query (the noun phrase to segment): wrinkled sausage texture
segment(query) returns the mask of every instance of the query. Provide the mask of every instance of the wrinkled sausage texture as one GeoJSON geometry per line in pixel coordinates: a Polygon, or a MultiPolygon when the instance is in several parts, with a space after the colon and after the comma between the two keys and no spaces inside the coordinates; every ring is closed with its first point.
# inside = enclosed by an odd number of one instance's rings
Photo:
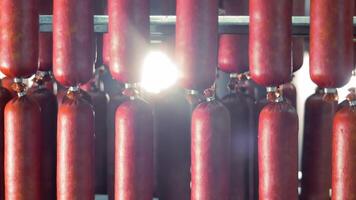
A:
{"type": "Polygon", "coordinates": [[[356,152],[356,110],[354,106],[350,106],[341,109],[335,114],[333,124],[332,149],[332,200],[352,200],[356,199],[356,162],[355,158],[356,152]]]}
{"type": "Polygon", "coordinates": [[[154,177],[153,138],[153,132],[154,128],[153,119],[153,115],[151,107],[145,102],[139,99],[135,99],[126,101],[119,106],[116,111],[115,124],[115,200],[153,199],[154,181],[154,177]]]}
{"type": "Polygon", "coordinates": [[[353,36],[352,21],[354,2],[353,0],[336,1],[330,0],[312,0],[311,5],[310,44],[310,74],[311,78],[319,87],[328,88],[332,88],[341,87],[349,81],[353,67],[353,44],[352,40],[353,36]]]}
{"type": "Polygon", "coordinates": [[[37,103],[26,95],[21,97],[17,97],[8,102],[5,108],[4,117],[4,160],[5,192],[5,199],[18,200],[35,200],[42,199],[41,196],[42,187],[41,182],[41,168],[43,137],[42,121],[40,108],[37,103]]]}
{"type": "Polygon", "coordinates": [[[68,0],[54,0],[53,21],[53,70],[56,80],[61,84],[65,86],[74,86],[80,83],[86,83],[92,78],[94,71],[94,57],[95,53],[94,48],[93,10],[92,0],[82,0],[78,1],[68,0]]]}
{"type": "Polygon", "coordinates": [[[94,200],[94,131],[94,112],[90,103],[80,95],[79,91],[65,95],[62,102],[59,106],[58,112],[57,127],[57,198],[59,200],[72,200],[83,199],[94,200]]]}
{"type": "Polygon", "coordinates": [[[39,15],[38,6],[38,0],[1,0],[0,5],[1,10],[0,13],[0,56],[0,71],[7,76],[11,78],[27,78],[34,74],[37,70],[38,52],[39,47],[38,43],[39,33],[38,35],[39,26],[38,13],[39,15]]]}
{"type": "Polygon", "coordinates": [[[337,108],[337,100],[328,99],[324,98],[324,94],[318,91],[306,100],[305,107],[304,132],[302,162],[302,172],[303,174],[301,184],[301,200],[316,199],[329,199],[329,190],[331,187],[331,151],[332,123],[334,115],[337,108]]]}
{"type": "Polygon", "coordinates": [[[201,199],[208,200],[218,199],[225,200],[229,199],[230,181],[230,143],[231,133],[229,112],[224,105],[217,101],[200,103],[194,110],[192,115],[191,134],[191,200],[197,200],[201,199]]]}
{"type": "Polygon", "coordinates": [[[283,102],[274,103],[269,103],[261,110],[259,117],[258,142],[259,183],[259,199],[266,199],[283,200],[288,199],[293,200],[297,200],[298,196],[297,190],[298,186],[298,179],[297,175],[298,171],[298,117],[295,109],[287,102],[283,101],[283,102]]]}
{"type": "Polygon", "coordinates": [[[249,5],[250,22],[249,31],[249,53],[250,73],[253,80],[259,84],[265,86],[276,86],[290,81],[292,69],[291,68],[291,27],[292,5],[292,0],[273,0],[269,1],[261,0],[250,0],[249,5]]]}
{"type": "Polygon", "coordinates": [[[177,64],[181,67],[183,76],[181,80],[181,84],[184,88],[192,90],[204,90],[210,87],[215,81],[216,68],[218,61],[217,57],[218,53],[218,0],[197,0],[191,1],[181,0],[177,0],[177,11],[176,34],[176,58],[177,64]]]}
{"type": "Polygon", "coordinates": [[[149,0],[108,0],[108,13],[110,20],[108,25],[110,42],[109,47],[109,67],[112,77],[122,83],[137,83],[139,80],[140,70],[149,42],[149,0]]]}

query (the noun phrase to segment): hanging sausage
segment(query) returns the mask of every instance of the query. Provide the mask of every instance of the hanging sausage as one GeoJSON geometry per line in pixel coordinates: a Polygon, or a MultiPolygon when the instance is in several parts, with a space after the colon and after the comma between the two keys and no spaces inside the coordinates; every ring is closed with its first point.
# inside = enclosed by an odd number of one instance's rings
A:
{"type": "Polygon", "coordinates": [[[127,100],[128,100],[128,97],[124,95],[121,92],[117,94],[110,97],[110,100],[107,106],[107,138],[107,157],[108,155],[107,164],[107,184],[109,200],[114,200],[114,185],[115,177],[114,173],[115,163],[115,153],[114,155],[115,149],[115,116],[116,110],[118,107],[120,105],[127,100]]]}
{"type": "Polygon", "coordinates": [[[319,87],[326,88],[334,88],[341,87],[349,81],[353,67],[353,45],[352,40],[353,36],[352,21],[354,2],[353,0],[336,1],[330,0],[313,0],[311,3],[311,13],[310,36],[310,74],[311,78],[319,87]]]}
{"type": "Polygon", "coordinates": [[[355,175],[356,165],[355,157],[356,153],[356,126],[355,128],[356,115],[355,105],[356,96],[351,94],[348,100],[350,105],[341,109],[335,114],[333,122],[332,149],[332,200],[349,200],[356,199],[356,179],[355,175]]]}
{"type": "Polygon", "coordinates": [[[282,94],[291,105],[296,109],[297,109],[297,93],[296,88],[293,83],[289,82],[289,83],[284,84],[279,87],[280,90],[282,94]]]}
{"type": "Polygon", "coordinates": [[[153,118],[151,107],[145,102],[137,97],[131,97],[131,100],[126,101],[119,106],[116,111],[115,128],[115,198],[117,200],[151,199],[153,196],[153,184],[154,180],[153,173],[153,118]]]}
{"type": "MultiPolygon", "coordinates": [[[[218,62],[218,66],[221,71],[228,73],[235,73],[240,74],[249,71],[248,48],[248,35],[226,34],[221,34],[219,41],[218,62]]],[[[226,15],[248,15],[248,0],[223,0],[223,6],[226,15]]]]}
{"type": "Polygon", "coordinates": [[[126,88],[123,94],[131,98],[119,106],[116,111],[115,122],[115,200],[153,199],[154,180],[153,171],[153,118],[151,106],[140,98],[140,93],[137,84],[139,81],[140,70],[147,48],[149,41],[149,1],[145,0],[109,0],[108,4],[110,43],[110,48],[109,63],[110,71],[114,79],[126,84],[126,88]]]}
{"type": "Polygon", "coordinates": [[[191,199],[196,200],[200,199],[209,200],[218,199],[225,200],[229,199],[230,181],[230,154],[231,150],[230,143],[230,117],[229,112],[223,104],[209,96],[206,102],[201,103],[195,108],[192,114],[191,137],[191,199]]]}
{"type": "Polygon", "coordinates": [[[190,200],[190,116],[191,112],[190,107],[184,96],[184,92],[180,89],[176,88],[171,88],[170,91],[163,92],[153,100],[154,104],[155,128],[155,169],[157,180],[157,195],[159,199],[166,200],[190,200]]]}
{"type": "Polygon", "coordinates": [[[106,124],[107,110],[108,97],[106,93],[99,90],[98,85],[98,81],[99,77],[98,73],[94,79],[94,80],[90,81],[86,84],[80,87],[89,94],[91,98],[93,107],[95,114],[95,194],[107,194],[107,133],[106,124]]]}
{"type": "Polygon", "coordinates": [[[12,79],[8,77],[5,77],[1,79],[1,86],[8,90],[11,93],[12,97],[16,97],[17,95],[17,93],[13,90],[11,86],[13,83],[13,79],[12,79]]]}
{"type": "Polygon", "coordinates": [[[217,63],[218,39],[218,0],[198,0],[194,1],[178,0],[177,1],[176,44],[176,54],[177,64],[182,70],[183,75],[181,84],[185,88],[191,90],[197,90],[201,92],[210,87],[211,87],[215,80],[216,68],[217,63]]]}
{"type": "Polygon", "coordinates": [[[240,92],[233,92],[222,99],[222,103],[226,106],[229,111],[231,118],[231,167],[230,180],[231,178],[230,187],[230,199],[250,199],[249,196],[250,177],[249,168],[253,169],[253,166],[249,166],[250,154],[250,144],[251,136],[253,133],[250,117],[249,117],[251,113],[249,109],[247,100],[245,96],[240,92]]]}
{"type": "MultiPolygon", "coordinates": [[[[302,67],[303,63],[304,55],[304,38],[299,36],[293,36],[292,39],[292,66],[293,72],[297,71],[298,70],[302,67]]],[[[305,0],[293,0],[293,16],[304,16],[305,14],[305,0]]]]}
{"type": "Polygon", "coordinates": [[[67,0],[54,0],[53,31],[53,48],[54,66],[53,70],[56,80],[61,84],[67,87],[74,86],[79,84],[88,82],[93,77],[94,69],[94,45],[93,14],[92,0],[83,0],[79,1],[67,0]]]}
{"type": "Polygon", "coordinates": [[[302,173],[303,173],[301,185],[301,200],[314,199],[329,199],[329,191],[331,187],[331,149],[332,127],[332,120],[337,108],[337,100],[338,98],[336,89],[322,89],[318,88],[315,93],[308,98],[305,103],[304,136],[302,162],[302,173]]]}
{"type": "Polygon", "coordinates": [[[292,1],[288,0],[274,0],[270,1],[260,0],[251,0],[249,3],[250,18],[249,39],[249,53],[250,73],[253,80],[257,83],[264,86],[278,86],[291,80],[291,54],[290,56],[291,48],[291,25],[292,5],[292,1]]]}
{"type": "Polygon", "coordinates": [[[82,199],[94,199],[94,114],[91,104],[88,101],[84,92],[80,90],[78,85],[88,82],[93,77],[94,51],[93,10],[92,0],[86,0],[76,1],[70,0],[54,0],[53,33],[53,50],[54,64],[53,69],[56,80],[61,84],[70,88],[61,101],[58,111],[57,132],[58,145],[57,146],[57,199],[61,200],[82,199]]]}
{"type": "Polygon", "coordinates": [[[43,134],[42,139],[43,143],[41,151],[43,155],[41,163],[42,170],[41,171],[42,195],[42,199],[56,199],[56,148],[57,140],[56,142],[57,119],[57,99],[53,92],[46,87],[46,83],[51,82],[49,77],[47,73],[41,71],[37,73],[34,79],[34,82],[29,92],[29,96],[38,104],[41,110],[42,119],[43,127],[43,134]]]}
{"type": "Polygon", "coordinates": [[[0,33],[2,37],[0,37],[0,69],[3,74],[12,79],[16,78],[16,82],[13,87],[18,96],[11,101],[7,103],[4,113],[4,166],[5,188],[5,199],[10,199],[19,200],[23,199],[30,200],[41,199],[41,183],[40,178],[41,162],[42,130],[40,109],[36,103],[26,95],[26,87],[22,82],[22,78],[26,78],[34,74],[37,70],[38,52],[38,32],[39,28],[38,11],[38,5],[36,0],[20,0],[16,1],[10,0],[0,1],[0,33]]]}
{"type": "Polygon", "coordinates": [[[5,178],[4,177],[4,112],[5,106],[7,103],[7,102],[11,100],[12,96],[10,92],[6,89],[2,87],[0,87],[0,200],[5,200],[5,186],[4,182],[5,178]]]}
{"type": "Polygon", "coordinates": [[[57,199],[64,200],[73,199],[94,199],[94,113],[91,104],[83,98],[81,93],[78,87],[70,87],[70,88],[59,107],[58,111],[57,138],[58,142],[57,149],[57,199]]]}
{"type": "Polygon", "coordinates": [[[34,100],[26,94],[26,85],[22,83],[22,79],[15,78],[14,89],[19,95],[6,104],[4,115],[4,151],[5,195],[5,199],[27,200],[32,200],[41,199],[42,192],[41,177],[42,146],[43,144],[42,140],[43,136],[42,119],[40,108],[34,100]]]}
{"type": "Polygon", "coordinates": [[[259,199],[273,199],[277,200],[292,199],[296,200],[298,196],[297,188],[298,184],[298,179],[297,175],[298,169],[298,117],[295,109],[280,96],[272,90],[268,95],[269,103],[261,110],[259,117],[258,145],[259,167],[259,199]]]}

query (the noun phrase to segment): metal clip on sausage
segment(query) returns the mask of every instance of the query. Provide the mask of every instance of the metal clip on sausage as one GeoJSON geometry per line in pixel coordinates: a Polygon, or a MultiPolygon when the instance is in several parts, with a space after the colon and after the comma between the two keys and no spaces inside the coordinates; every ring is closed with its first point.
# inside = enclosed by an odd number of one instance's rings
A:
{"type": "Polygon", "coordinates": [[[25,96],[26,94],[26,92],[27,88],[25,83],[24,83],[22,78],[14,78],[14,82],[11,86],[12,88],[17,94],[19,98],[25,96]]]}
{"type": "Polygon", "coordinates": [[[277,87],[266,87],[267,93],[267,97],[266,97],[269,102],[274,102],[279,103],[277,102],[282,102],[284,99],[277,87]]]}

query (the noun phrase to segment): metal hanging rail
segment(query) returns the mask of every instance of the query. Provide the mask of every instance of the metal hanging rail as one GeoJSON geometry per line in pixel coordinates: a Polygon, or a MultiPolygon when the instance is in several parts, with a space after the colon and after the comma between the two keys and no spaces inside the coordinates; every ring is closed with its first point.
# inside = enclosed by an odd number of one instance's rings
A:
{"type": "MultiPolygon", "coordinates": [[[[249,16],[219,16],[219,29],[220,33],[233,33],[248,34],[249,16]]],[[[176,20],[176,16],[150,16],[151,32],[154,35],[163,35],[173,33],[176,20]]],[[[310,20],[309,16],[292,16],[292,31],[293,35],[309,35],[309,28],[310,20]]],[[[107,32],[108,16],[106,15],[94,15],[94,31],[100,33],[107,32]]],[[[40,15],[40,32],[52,32],[52,15],[40,15]]],[[[354,33],[356,33],[356,17],[353,18],[354,29],[354,33]]]]}

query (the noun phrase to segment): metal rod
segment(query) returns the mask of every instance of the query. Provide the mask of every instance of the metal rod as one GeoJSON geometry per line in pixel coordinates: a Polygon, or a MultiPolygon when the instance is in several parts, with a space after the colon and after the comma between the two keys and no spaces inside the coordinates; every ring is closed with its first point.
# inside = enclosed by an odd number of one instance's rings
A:
{"type": "MultiPolygon", "coordinates": [[[[219,29],[220,33],[233,33],[248,34],[249,16],[219,16],[219,29]]],[[[163,35],[173,33],[176,20],[176,16],[160,16],[156,15],[154,16],[150,16],[151,32],[154,35],[162,36],[163,35]]],[[[292,16],[292,29],[293,35],[309,35],[309,28],[310,20],[309,16],[292,16]]],[[[106,15],[94,15],[94,31],[98,33],[107,32],[108,16],[106,15]]],[[[52,15],[40,15],[40,32],[52,32],[52,15]]],[[[356,26],[356,17],[354,17],[353,20],[354,27],[356,26]]],[[[356,29],[354,29],[354,33],[356,33],[356,29]]]]}

